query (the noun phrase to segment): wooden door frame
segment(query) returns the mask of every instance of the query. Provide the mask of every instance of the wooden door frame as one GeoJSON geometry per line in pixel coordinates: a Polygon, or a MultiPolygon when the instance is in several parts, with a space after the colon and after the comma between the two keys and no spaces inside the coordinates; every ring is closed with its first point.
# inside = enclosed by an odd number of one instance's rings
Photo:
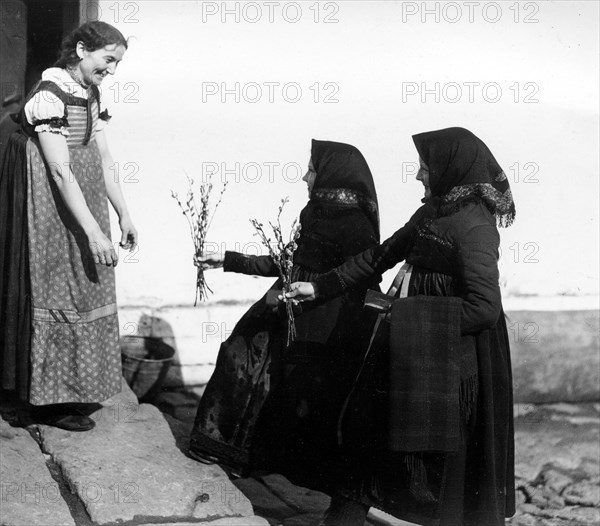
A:
{"type": "MultiPolygon", "coordinates": [[[[22,64],[24,75],[23,79],[15,78],[15,82],[7,82],[3,80],[0,92],[2,108],[0,110],[0,160],[2,159],[4,146],[8,137],[17,127],[10,118],[10,114],[18,111],[22,104],[27,93],[38,78],[42,70],[52,64],[47,62],[48,57],[35,51],[40,47],[34,47],[33,41],[30,39],[29,28],[35,15],[35,5],[40,6],[39,0],[22,0],[13,2],[15,6],[20,5],[23,10],[24,36],[25,41],[19,45],[25,45],[24,56],[17,58],[17,63],[22,64]]],[[[58,23],[57,28],[60,32],[59,36],[60,40],[69,32],[83,23],[99,19],[100,10],[100,0],[47,0],[46,5],[53,5],[57,7],[58,15],[58,23]],[[62,9],[62,14],[58,9],[62,9]]],[[[10,69],[10,63],[2,64],[2,68],[10,69]]],[[[3,2],[3,7],[5,8],[10,2],[3,2]]],[[[2,78],[6,76],[3,71],[2,78]]]]}

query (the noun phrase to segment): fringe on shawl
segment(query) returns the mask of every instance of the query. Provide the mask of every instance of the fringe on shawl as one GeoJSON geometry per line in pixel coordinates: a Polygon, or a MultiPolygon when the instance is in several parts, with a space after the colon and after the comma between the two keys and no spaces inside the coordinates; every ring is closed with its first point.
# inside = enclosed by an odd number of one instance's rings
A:
{"type": "Polygon", "coordinates": [[[475,374],[460,382],[460,392],[459,396],[460,412],[462,418],[467,425],[469,423],[477,402],[478,390],[478,375],[475,374]]]}
{"type": "MultiPolygon", "coordinates": [[[[404,457],[404,462],[409,478],[409,490],[413,497],[420,502],[429,503],[438,501],[428,487],[428,482],[426,469],[421,454],[414,454],[406,454],[404,457]]],[[[459,399],[461,419],[466,425],[468,425],[476,407],[478,391],[478,375],[476,374],[460,382],[460,392],[459,399]]],[[[464,427],[465,426],[461,426],[461,431],[464,427]]],[[[463,435],[463,442],[465,438],[463,435]]]]}

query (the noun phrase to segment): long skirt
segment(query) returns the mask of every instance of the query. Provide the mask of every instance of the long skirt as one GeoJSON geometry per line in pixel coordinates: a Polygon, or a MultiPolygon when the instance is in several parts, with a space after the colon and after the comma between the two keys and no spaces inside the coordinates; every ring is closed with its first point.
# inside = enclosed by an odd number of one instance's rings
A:
{"type": "MultiPolygon", "coordinates": [[[[98,403],[118,393],[121,388],[121,365],[118,343],[118,325],[114,273],[114,268],[95,264],[84,233],[66,206],[44,161],[38,141],[18,132],[9,137],[0,177],[0,240],[3,250],[0,266],[0,299],[2,387],[34,405],[65,403],[98,403]]],[[[110,238],[108,207],[101,159],[96,142],[92,140],[87,146],[69,147],[71,168],[90,210],[103,232],[110,238]]]]}
{"type": "Polygon", "coordinates": [[[226,464],[239,472],[262,470],[284,474],[292,483],[328,492],[336,478],[340,451],[337,442],[337,427],[340,411],[357,372],[362,350],[362,318],[357,302],[340,313],[339,324],[326,343],[298,341],[286,348],[286,317],[267,308],[264,297],[244,315],[220,349],[215,370],[201,399],[191,437],[190,450],[194,454],[226,464]]]}
{"type": "Polygon", "coordinates": [[[352,347],[343,348],[332,345],[328,346],[312,342],[299,342],[290,348],[281,361],[280,376],[265,404],[257,424],[256,437],[252,447],[251,462],[252,467],[282,474],[297,485],[328,493],[335,487],[341,452],[338,443],[338,422],[340,413],[358,368],[358,356],[351,353],[352,347]]]}
{"type": "Polygon", "coordinates": [[[506,323],[502,312],[495,328],[483,331],[476,338],[478,366],[478,393],[475,406],[470,415],[462,414],[461,430],[462,440],[457,453],[425,453],[405,454],[387,450],[389,407],[389,324],[383,323],[376,334],[372,346],[375,351],[369,354],[350,397],[343,419],[343,457],[337,493],[345,497],[385,511],[401,519],[427,526],[501,526],[514,512],[514,464],[511,373],[506,323]]]}
{"type": "Polygon", "coordinates": [[[222,344],[218,354],[215,370],[207,385],[200,402],[190,440],[190,449],[192,453],[227,465],[236,470],[245,470],[249,466],[250,450],[257,420],[271,388],[274,367],[273,358],[277,354],[274,350],[282,347],[285,343],[283,331],[285,326],[277,313],[267,306],[266,295],[251,307],[238,322],[229,338],[222,344]]]}

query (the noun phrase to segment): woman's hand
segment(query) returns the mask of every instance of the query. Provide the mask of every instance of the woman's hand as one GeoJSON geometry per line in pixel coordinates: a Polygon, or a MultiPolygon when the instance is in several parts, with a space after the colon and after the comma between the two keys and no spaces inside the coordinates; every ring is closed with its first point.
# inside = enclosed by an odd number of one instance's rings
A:
{"type": "Polygon", "coordinates": [[[200,267],[204,270],[212,269],[217,268],[222,268],[224,261],[224,256],[220,253],[212,253],[210,254],[202,254],[202,257],[194,256],[194,265],[200,267]]]}
{"type": "Polygon", "coordinates": [[[95,263],[113,267],[117,265],[118,261],[118,256],[109,238],[98,228],[92,231],[87,234],[89,246],[93,258],[95,263]]]}
{"type": "Polygon", "coordinates": [[[138,240],[138,234],[129,216],[126,216],[120,219],[119,223],[122,235],[121,236],[120,247],[127,250],[131,251],[137,246],[138,240]]]}
{"type": "Polygon", "coordinates": [[[314,301],[316,298],[316,292],[313,283],[307,282],[293,282],[290,287],[290,292],[285,294],[285,298],[289,299],[293,299],[293,302],[314,301]]]}

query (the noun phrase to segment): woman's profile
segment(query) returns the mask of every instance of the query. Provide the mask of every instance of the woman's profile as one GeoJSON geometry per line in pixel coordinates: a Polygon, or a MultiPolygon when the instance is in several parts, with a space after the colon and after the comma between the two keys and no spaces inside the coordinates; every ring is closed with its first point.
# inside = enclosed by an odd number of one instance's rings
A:
{"type": "MultiPolygon", "coordinates": [[[[295,317],[297,336],[289,348],[285,347],[286,318],[267,304],[266,295],[244,315],[220,349],[214,373],[201,400],[191,438],[190,453],[200,459],[211,459],[240,470],[251,468],[271,469],[287,475],[294,482],[325,489],[331,475],[329,468],[337,450],[335,435],[337,416],[357,369],[366,329],[361,312],[366,286],[349,291],[336,299],[309,306],[295,317]]],[[[313,140],[308,171],[304,178],[308,185],[310,200],[300,214],[301,231],[294,256],[293,279],[314,279],[345,261],[349,257],[377,244],[379,237],[378,206],[373,180],[365,159],[355,147],[346,144],[313,140]]],[[[215,255],[204,260],[207,266],[224,266],[224,270],[268,276],[278,276],[277,268],[270,256],[247,256],[227,251],[224,258],[215,255]]],[[[276,282],[272,289],[282,288],[276,282]]]]}

